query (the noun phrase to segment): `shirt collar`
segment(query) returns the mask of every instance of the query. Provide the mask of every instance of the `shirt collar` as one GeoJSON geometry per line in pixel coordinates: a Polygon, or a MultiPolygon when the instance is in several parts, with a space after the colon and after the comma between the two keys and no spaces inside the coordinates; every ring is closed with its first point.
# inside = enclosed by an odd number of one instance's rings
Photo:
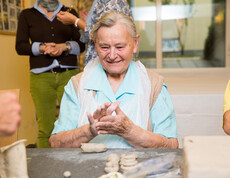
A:
{"type": "Polygon", "coordinates": [[[101,64],[99,63],[91,73],[89,78],[84,88],[84,89],[91,90],[99,91],[103,92],[113,103],[118,98],[125,93],[135,94],[137,90],[138,83],[138,79],[137,70],[133,62],[131,62],[128,68],[127,72],[123,81],[116,93],[115,96],[110,85],[108,79],[104,70],[101,64]]]}
{"type": "Polygon", "coordinates": [[[48,20],[53,21],[53,20],[59,12],[61,9],[63,5],[61,2],[58,2],[58,4],[59,4],[57,9],[54,11],[53,16],[50,20],[49,18],[43,10],[43,9],[38,6],[39,4],[39,0],[37,1],[36,2],[33,7],[46,17],[48,20]]]}

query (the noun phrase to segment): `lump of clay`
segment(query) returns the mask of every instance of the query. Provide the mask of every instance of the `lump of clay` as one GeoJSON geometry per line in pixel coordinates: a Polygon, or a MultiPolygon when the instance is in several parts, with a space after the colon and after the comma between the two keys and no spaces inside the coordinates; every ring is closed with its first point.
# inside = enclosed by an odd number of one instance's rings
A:
{"type": "Polygon", "coordinates": [[[135,159],[131,159],[127,160],[124,159],[120,161],[120,165],[130,166],[134,166],[138,164],[138,163],[135,159]]]}
{"type": "Polygon", "coordinates": [[[105,144],[95,143],[81,143],[81,146],[82,152],[103,152],[107,150],[107,148],[105,144]]]}
{"type": "Polygon", "coordinates": [[[116,154],[111,154],[109,155],[107,160],[108,160],[104,169],[104,171],[108,173],[112,172],[116,172],[119,171],[119,161],[120,159],[118,155],[116,154]]]}
{"type": "Polygon", "coordinates": [[[130,154],[123,154],[121,155],[121,159],[137,159],[138,157],[138,155],[134,153],[130,154]]]}
{"type": "Polygon", "coordinates": [[[126,177],[121,174],[122,173],[116,172],[113,172],[109,173],[105,175],[100,176],[99,178],[124,178],[126,177]]]}
{"type": "Polygon", "coordinates": [[[117,172],[119,171],[119,165],[117,165],[113,167],[105,167],[104,170],[106,173],[117,172]]]}
{"type": "Polygon", "coordinates": [[[64,178],[71,178],[71,172],[69,171],[65,171],[63,174],[64,178]]]}
{"type": "Polygon", "coordinates": [[[134,168],[138,163],[136,159],[137,159],[138,155],[136,154],[123,154],[121,155],[120,164],[120,168],[122,172],[127,172],[129,170],[134,168]]]}
{"type": "Polygon", "coordinates": [[[118,155],[116,154],[110,154],[108,157],[108,162],[111,162],[109,161],[114,162],[119,162],[120,159],[118,155]]]}

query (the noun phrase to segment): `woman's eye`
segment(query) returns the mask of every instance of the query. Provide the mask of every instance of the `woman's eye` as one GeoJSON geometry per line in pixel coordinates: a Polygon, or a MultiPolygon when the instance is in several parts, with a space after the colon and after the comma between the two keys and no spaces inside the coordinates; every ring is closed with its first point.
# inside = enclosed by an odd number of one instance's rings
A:
{"type": "Polygon", "coordinates": [[[103,49],[108,49],[108,47],[100,47],[103,49]]]}

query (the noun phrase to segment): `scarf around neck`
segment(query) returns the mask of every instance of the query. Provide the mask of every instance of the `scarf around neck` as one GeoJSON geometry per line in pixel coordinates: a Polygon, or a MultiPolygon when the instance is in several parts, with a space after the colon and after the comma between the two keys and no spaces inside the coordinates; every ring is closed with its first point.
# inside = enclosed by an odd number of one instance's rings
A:
{"type": "Polygon", "coordinates": [[[49,12],[55,11],[58,7],[58,0],[39,0],[39,2],[43,8],[44,8],[49,12]]]}

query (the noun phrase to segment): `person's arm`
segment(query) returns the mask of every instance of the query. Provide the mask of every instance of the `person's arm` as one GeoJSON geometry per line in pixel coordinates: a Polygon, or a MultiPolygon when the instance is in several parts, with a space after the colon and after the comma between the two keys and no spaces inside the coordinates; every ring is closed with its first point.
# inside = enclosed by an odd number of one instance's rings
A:
{"type": "Polygon", "coordinates": [[[25,10],[23,11],[22,11],[19,17],[18,25],[17,29],[16,38],[16,50],[19,55],[33,55],[32,48],[29,39],[29,23],[28,25],[26,17],[27,15],[25,10]]]}
{"type": "Polygon", "coordinates": [[[94,120],[90,120],[90,123],[80,127],[78,127],[78,119],[80,112],[80,104],[75,92],[75,90],[73,86],[71,79],[65,88],[65,90],[62,99],[60,110],[59,118],[55,123],[54,129],[51,136],[49,140],[51,147],[56,147],[54,148],[63,147],[74,147],[78,148],[82,145],[80,144],[88,142],[95,137],[96,134],[93,127],[94,123],[94,120]]]}
{"type": "MultiPolygon", "coordinates": [[[[70,42],[72,47],[72,50],[70,54],[74,54],[79,55],[79,51],[80,53],[85,51],[85,43],[80,40],[81,36],[80,29],[75,27],[75,25],[72,25],[72,36],[71,40],[73,41],[70,42]]],[[[78,17],[78,15],[76,11],[74,10],[71,11],[71,12],[74,16],[78,17]]]]}
{"type": "Polygon", "coordinates": [[[64,11],[60,11],[57,15],[57,19],[62,22],[62,23],[66,25],[71,25],[69,24],[75,25],[76,20],[78,20],[77,24],[76,22],[77,26],[78,27],[84,31],[86,25],[87,25],[85,21],[82,20],[76,16],[71,13],[64,11]]]}
{"type": "Polygon", "coordinates": [[[230,80],[229,80],[225,90],[224,96],[223,111],[223,130],[224,130],[226,134],[230,135],[230,80]]]}
{"type": "Polygon", "coordinates": [[[21,118],[20,114],[21,110],[21,106],[19,104],[17,100],[17,96],[13,93],[7,92],[9,93],[4,93],[0,95],[0,136],[9,136],[13,134],[17,129],[20,123],[21,118]]]}
{"type": "Polygon", "coordinates": [[[226,134],[230,135],[230,80],[229,80],[225,90],[224,96],[223,111],[224,115],[223,113],[223,128],[226,134]]]}
{"type": "Polygon", "coordinates": [[[123,138],[130,144],[137,148],[178,148],[178,142],[176,138],[168,138],[162,135],[156,134],[149,131],[144,130],[138,126],[137,125],[133,125],[128,132],[129,133],[124,134],[123,138]],[[136,139],[137,138],[139,139],[136,139]]]}
{"type": "Polygon", "coordinates": [[[17,29],[16,38],[16,43],[15,47],[18,54],[21,55],[32,55],[36,56],[43,55],[45,47],[45,45],[41,42],[35,42],[31,43],[30,41],[29,30],[29,26],[31,26],[27,23],[29,22],[27,18],[30,15],[26,12],[28,12],[28,10],[23,10],[25,11],[22,11],[19,17],[18,25],[17,29]]]}
{"type": "Polygon", "coordinates": [[[67,131],[60,132],[56,134],[50,136],[49,142],[51,147],[56,148],[79,148],[81,147],[81,143],[87,143],[92,139],[95,137],[91,132],[89,123],[86,125],[85,125],[76,129],[71,130],[67,131]]]}
{"type": "Polygon", "coordinates": [[[99,122],[96,123],[96,128],[98,132],[98,134],[112,134],[117,135],[122,137],[131,145],[136,148],[178,148],[178,142],[176,138],[167,138],[161,135],[153,133],[149,131],[145,130],[138,126],[133,123],[122,111],[119,107],[115,110],[116,114],[115,116],[108,115],[101,118],[99,122]]]}
{"type": "Polygon", "coordinates": [[[100,119],[100,122],[96,123],[96,129],[98,130],[98,134],[113,134],[118,135],[122,137],[131,145],[138,148],[178,148],[177,132],[176,127],[176,122],[174,110],[172,102],[170,97],[167,91],[166,85],[164,84],[160,93],[151,111],[151,115],[152,125],[154,133],[143,129],[137,125],[136,125],[122,112],[120,108],[115,109],[116,115],[114,116],[106,116],[100,119]]]}
{"type": "Polygon", "coordinates": [[[223,128],[226,134],[230,135],[230,110],[228,110],[224,113],[223,118],[223,128]]]}

